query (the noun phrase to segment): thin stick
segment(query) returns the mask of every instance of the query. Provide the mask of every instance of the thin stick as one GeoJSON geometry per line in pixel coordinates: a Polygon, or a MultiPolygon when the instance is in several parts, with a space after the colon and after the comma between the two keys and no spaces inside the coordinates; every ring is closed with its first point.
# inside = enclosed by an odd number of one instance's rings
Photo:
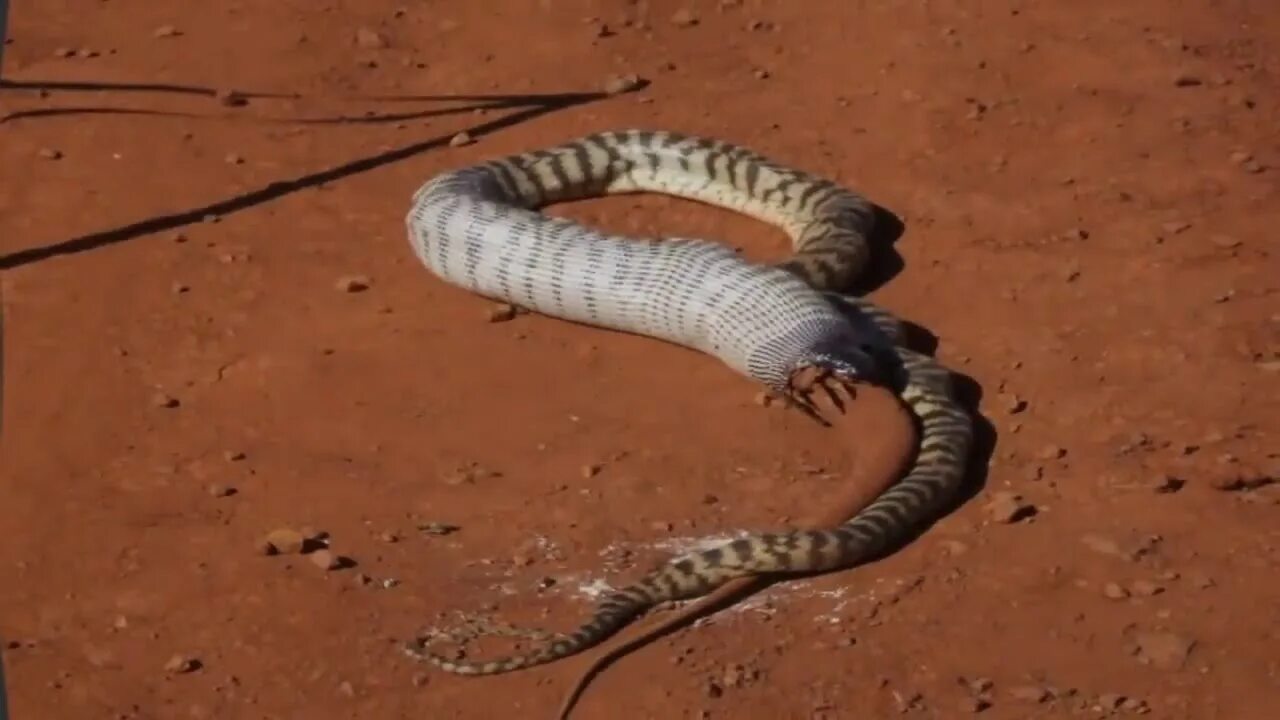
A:
{"type": "MultiPolygon", "coordinates": [[[[877,387],[858,387],[857,403],[872,405],[868,410],[884,417],[884,437],[859,470],[860,477],[851,483],[850,494],[808,525],[813,528],[828,528],[842,523],[860,511],[901,478],[913,459],[918,446],[918,431],[914,418],[898,397],[888,390],[877,387]]],[[[657,619],[631,639],[624,639],[604,650],[587,664],[567,692],[557,715],[558,720],[566,720],[590,681],[611,664],[633,651],[760,590],[775,582],[778,578],[766,576],[752,576],[732,580],[673,615],[657,619]]]]}

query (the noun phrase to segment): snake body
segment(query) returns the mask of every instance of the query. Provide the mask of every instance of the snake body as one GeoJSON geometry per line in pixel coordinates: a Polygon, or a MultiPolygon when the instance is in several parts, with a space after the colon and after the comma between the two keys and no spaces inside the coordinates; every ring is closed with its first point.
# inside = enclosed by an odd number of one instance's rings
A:
{"type": "Polygon", "coordinates": [[[674,559],[637,582],[605,596],[590,619],[572,633],[557,635],[528,653],[490,661],[455,661],[411,645],[409,652],[450,672],[472,675],[500,673],[549,662],[590,648],[657,603],[700,596],[734,578],[758,574],[823,572],[859,564],[902,541],[951,501],[963,480],[972,434],[972,420],[954,399],[950,373],[930,358],[905,347],[900,322],[865,299],[839,293],[862,273],[871,255],[867,239],[875,219],[874,207],[862,197],[826,179],[772,161],[744,147],[712,139],[669,132],[630,130],[595,134],[546,149],[491,160],[433,177],[416,192],[406,222],[413,251],[428,269],[448,283],[549,316],[658,338],[710,354],[778,394],[803,400],[806,370],[842,383],[872,380],[890,383],[919,421],[921,446],[907,475],[854,517],[833,529],[755,534],[674,559]],[[655,192],[691,199],[741,212],[781,228],[792,239],[793,253],[779,264],[752,263],[721,244],[696,239],[637,239],[610,234],[537,211],[549,203],[631,192],[655,192]]]}

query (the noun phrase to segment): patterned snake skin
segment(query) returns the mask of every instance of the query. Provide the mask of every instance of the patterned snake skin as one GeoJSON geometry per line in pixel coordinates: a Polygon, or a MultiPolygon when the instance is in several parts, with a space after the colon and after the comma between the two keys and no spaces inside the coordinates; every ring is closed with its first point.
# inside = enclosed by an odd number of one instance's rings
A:
{"type": "Polygon", "coordinates": [[[950,373],[928,357],[905,348],[900,322],[862,298],[838,294],[861,274],[871,254],[866,240],[876,216],[869,201],[829,181],[773,162],[745,148],[710,139],[665,132],[631,130],[596,134],[548,149],[497,159],[437,176],[416,191],[406,222],[411,243],[419,259],[438,277],[476,293],[567,320],[655,337],[708,353],[812,413],[810,377],[826,387],[869,381],[889,383],[919,419],[921,446],[909,474],[856,516],[834,529],[752,535],[673,560],[641,580],[604,597],[591,619],[571,634],[528,634],[548,641],[526,654],[485,662],[452,660],[425,650],[426,643],[444,633],[409,643],[406,651],[445,670],[468,675],[496,674],[554,661],[595,645],[656,604],[702,595],[733,578],[755,574],[824,572],[865,562],[907,538],[951,501],[964,476],[972,435],[972,420],[953,398],[950,373]],[[603,195],[646,191],[673,195],[735,210],[782,228],[792,240],[793,254],[779,265],[754,264],[718,243],[693,239],[643,240],[612,235],[536,211],[545,204],[603,195]]]}

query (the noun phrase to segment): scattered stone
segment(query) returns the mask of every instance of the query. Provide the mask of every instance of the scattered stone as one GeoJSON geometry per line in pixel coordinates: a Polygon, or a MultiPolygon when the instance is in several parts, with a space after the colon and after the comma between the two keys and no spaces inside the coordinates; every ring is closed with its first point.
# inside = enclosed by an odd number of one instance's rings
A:
{"type": "Polygon", "coordinates": [[[429,535],[438,536],[443,536],[448,535],[460,530],[460,526],[453,525],[439,522],[427,522],[416,525],[419,531],[429,535]]]}
{"type": "Polygon", "coordinates": [[[153,407],[170,409],[178,407],[181,403],[178,399],[161,391],[158,391],[151,396],[151,403],[153,407]]]}
{"type": "Polygon", "coordinates": [[[967,682],[966,684],[971,693],[978,695],[990,692],[994,687],[994,681],[989,678],[984,677],[980,677],[967,682]]]}
{"type": "Polygon", "coordinates": [[[1001,407],[1007,411],[1011,415],[1020,413],[1027,409],[1028,403],[1017,395],[1012,393],[1002,393],[999,397],[1001,407]]]}
{"type": "Polygon", "coordinates": [[[1032,516],[1036,514],[1035,506],[1024,501],[1020,495],[1010,492],[998,492],[993,494],[990,502],[984,508],[990,519],[997,523],[1010,524],[1032,516]]]}
{"type": "Polygon", "coordinates": [[[66,47],[59,47],[54,50],[55,57],[62,58],[70,58],[75,56],[76,52],[74,49],[66,47]]]}
{"type": "Polygon", "coordinates": [[[222,498],[231,496],[237,493],[236,488],[216,483],[211,483],[206,488],[207,493],[212,497],[217,498],[222,498]]]}
{"type": "Polygon", "coordinates": [[[622,74],[620,75],[610,75],[606,80],[603,86],[604,92],[609,95],[618,95],[638,89],[643,86],[644,82],[637,74],[622,74]]]}
{"type": "Polygon", "coordinates": [[[1173,221],[1164,223],[1161,227],[1162,231],[1170,235],[1178,235],[1192,227],[1191,223],[1183,221],[1173,221]]]}
{"type": "Polygon", "coordinates": [[[327,549],[319,549],[309,554],[308,557],[311,563],[325,571],[329,571],[338,569],[344,566],[344,558],[338,556],[327,549]]]}
{"type": "Polygon", "coordinates": [[[81,48],[76,51],[76,56],[83,59],[89,59],[97,57],[99,55],[98,51],[88,48],[81,48]]]}
{"type": "Polygon", "coordinates": [[[1114,693],[1106,693],[1099,696],[1096,703],[1104,710],[1113,711],[1120,708],[1122,704],[1127,698],[1122,695],[1114,693]]]}
{"type": "Polygon", "coordinates": [[[385,35],[376,30],[366,27],[361,27],[356,29],[354,37],[355,43],[358,48],[369,50],[384,49],[390,46],[389,41],[385,35]]]}
{"type": "Polygon", "coordinates": [[[580,470],[581,476],[585,479],[589,479],[594,477],[602,471],[603,466],[599,464],[588,464],[582,466],[580,470]]]}
{"type": "Polygon", "coordinates": [[[243,460],[246,458],[246,454],[240,451],[226,450],[223,453],[223,458],[228,462],[238,462],[243,460]]]}
{"type": "Polygon", "coordinates": [[[224,157],[224,161],[228,164],[237,165],[242,165],[245,161],[243,157],[239,155],[234,153],[230,153],[224,157]]]}
{"type": "Polygon", "coordinates": [[[490,323],[506,322],[512,320],[519,314],[517,306],[507,303],[499,303],[489,308],[487,314],[487,318],[490,323]]]}
{"type": "Polygon", "coordinates": [[[1185,481],[1168,474],[1159,474],[1151,483],[1151,488],[1155,493],[1162,494],[1167,494],[1174,493],[1182,489],[1185,485],[1185,481]]]}
{"type": "Polygon", "coordinates": [[[964,713],[979,713],[991,707],[992,703],[987,699],[980,697],[971,697],[963,697],[959,702],[958,709],[964,713]]]}
{"type": "Polygon", "coordinates": [[[1134,698],[1126,698],[1121,702],[1120,709],[1136,714],[1146,714],[1150,712],[1150,707],[1145,701],[1134,698]]]}
{"type": "Polygon", "coordinates": [[[1198,589],[1204,590],[1214,587],[1216,584],[1212,577],[1202,573],[1197,572],[1189,575],[1188,580],[1198,589]]]}
{"type": "Polygon", "coordinates": [[[1223,492],[1236,492],[1254,490],[1275,482],[1274,477],[1236,472],[1229,472],[1210,479],[1209,484],[1213,489],[1223,492]]]}
{"type": "Polygon", "coordinates": [[[1083,544],[1090,549],[1101,554],[1126,559],[1132,559],[1131,554],[1122,549],[1119,543],[1109,538],[1100,535],[1092,534],[1086,534],[1082,539],[1083,544]]]}
{"type": "Polygon", "coordinates": [[[278,528],[268,533],[262,540],[259,545],[262,552],[267,555],[286,554],[295,554],[301,552],[306,544],[306,536],[299,531],[289,528],[278,528]]]}
{"type": "Polygon", "coordinates": [[[184,294],[190,291],[190,286],[186,283],[174,281],[171,285],[171,292],[176,295],[184,294]]]}
{"type": "Polygon", "coordinates": [[[361,275],[340,276],[335,282],[335,288],[341,292],[352,293],[362,292],[368,289],[371,285],[371,280],[367,276],[361,275]]]}
{"type": "Polygon", "coordinates": [[[1046,687],[1031,685],[1024,685],[1022,686],[1016,686],[1009,689],[1009,695],[1013,698],[1020,701],[1034,703],[1043,703],[1048,701],[1052,698],[1052,694],[1046,687]]]}
{"type": "Polygon", "coordinates": [[[1182,668],[1190,654],[1196,645],[1196,641],[1172,632],[1145,632],[1136,635],[1133,649],[1133,653],[1139,662],[1163,670],[1176,670],[1182,668]]]}
{"type": "Polygon", "coordinates": [[[356,693],[353,684],[348,681],[342,681],[338,686],[337,690],[339,694],[348,697],[354,697],[356,693]]]}
{"type": "Polygon", "coordinates": [[[152,33],[153,37],[158,39],[176,37],[182,34],[175,26],[166,24],[158,27],[152,33]]]}
{"type": "Polygon", "coordinates": [[[42,148],[37,151],[37,156],[42,159],[49,160],[57,160],[63,158],[63,153],[57,149],[51,148],[42,148]]]}
{"type": "Polygon", "coordinates": [[[163,666],[166,673],[173,675],[190,673],[200,669],[201,664],[198,659],[180,654],[174,654],[163,666]]]}
{"type": "Polygon", "coordinates": [[[474,140],[470,134],[466,131],[461,131],[452,137],[449,142],[450,147],[454,147],[455,148],[469,145],[474,143],[474,140]]]}
{"type": "Polygon", "coordinates": [[[248,104],[248,98],[241,93],[233,90],[224,89],[216,92],[214,96],[217,101],[222,105],[228,107],[242,107],[248,104]]]}
{"type": "Polygon", "coordinates": [[[1117,583],[1113,582],[1108,582],[1103,585],[1102,594],[1109,599],[1118,600],[1128,599],[1130,593],[1117,583]]]}
{"type": "Polygon", "coordinates": [[[760,391],[753,396],[753,402],[758,406],[766,408],[770,407],[774,404],[775,398],[771,392],[767,391],[760,391]]]}
{"type": "Polygon", "coordinates": [[[1156,583],[1145,580],[1137,580],[1130,584],[1130,590],[1134,595],[1146,597],[1151,597],[1164,592],[1164,587],[1156,583]]]}
{"type": "Polygon", "coordinates": [[[691,27],[697,25],[699,21],[693,11],[687,8],[680,8],[671,16],[671,22],[678,27],[691,27]]]}
{"type": "Polygon", "coordinates": [[[390,544],[394,544],[400,540],[400,536],[395,532],[390,530],[379,532],[378,538],[383,542],[390,544]]]}
{"type": "Polygon", "coordinates": [[[1054,460],[1064,458],[1067,454],[1067,449],[1054,445],[1048,445],[1043,448],[1037,453],[1036,458],[1043,460],[1054,460]]]}

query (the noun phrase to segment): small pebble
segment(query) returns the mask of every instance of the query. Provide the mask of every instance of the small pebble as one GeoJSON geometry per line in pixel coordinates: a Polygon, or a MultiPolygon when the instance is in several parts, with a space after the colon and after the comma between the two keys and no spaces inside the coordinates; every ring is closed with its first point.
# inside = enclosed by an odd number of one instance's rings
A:
{"type": "Polygon", "coordinates": [[[487,318],[490,323],[506,322],[512,320],[519,314],[517,306],[507,303],[499,303],[489,308],[487,312],[487,318]]]}
{"type": "Polygon", "coordinates": [[[1135,638],[1134,653],[1139,662],[1161,670],[1176,670],[1182,667],[1197,643],[1193,639],[1171,632],[1149,632],[1140,634],[1135,638]]]}
{"type": "Polygon", "coordinates": [[[153,407],[170,409],[178,407],[181,403],[178,399],[163,392],[155,392],[151,398],[151,403],[153,407]]]}
{"type": "Polygon", "coordinates": [[[588,464],[582,466],[580,470],[581,476],[585,479],[589,479],[594,477],[602,471],[603,467],[598,464],[588,464]]]}
{"type": "Polygon", "coordinates": [[[456,134],[450,139],[449,144],[450,146],[455,148],[469,145],[475,143],[472,137],[467,131],[463,131],[456,134]]]}
{"type": "Polygon", "coordinates": [[[174,25],[161,25],[154,30],[152,34],[155,39],[177,37],[182,34],[174,25]]]}
{"type": "Polygon", "coordinates": [[[1115,710],[1119,708],[1126,698],[1122,695],[1114,693],[1106,693],[1098,696],[1097,704],[1105,710],[1115,710]]]}
{"type": "Polygon", "coordinates": [[[306,542],[306,536],[299,531],[288,528],[277,528],[266,535],[259,544],[260,549],[265,555],[286,554],[293,554],[301,552],[306,542]]]}
{"type": "Polygon", "coordinates": [[[214,96],[217,101],[222,105],[226,107],[242,107],[248,104],[248,98],[237,91],[224,89],[216,92],[214,96]]]}
{"type": "Polygon", "coordinates": [[[417,527],[419,531],[429,535],[440,536],[448,535],[460,530],[459,526],[438,522],[420,523],[417,527]]]}
{"type": "Polygon", "coordinates": [[[1137,580],[1130,584],[1130,589],[1133,594],[1137,596],[1149,597],[1157,595],[1164,592],[1164,587],[1156,583],[1145,580],[1137,580]]]}
{"type": "Polygon", "coordinates": [[[244,460],[246,456],[245,452],[230,450],[225,450],[223,453],[223,458],[228,462],[238,462],[244,460]]]}
{"type": "Polygon", "coordinates": [[[687,8],[680,8],[671,16],[671,22],[678,27],[691,27],[697,25],[699,21],[693,11],[687,8]]]}
{"type": "Polygon", "coordinates": [[[1118,600],[1128,599],[1130,593],[1117,583],[1113,582],[1108,582],[1103,585],[1102,594],[1109,599],[1118,600]]]}
{"type": "Polygon", "coordinates": [[[1048,445],[1043,448],[1037,453],[1036,458],[1043,460],[1054,460],[1064,458],[1067,454],[1067,449],[1054,445],[1048,445]]]}
{"type": "Polygon", "coordinates": [[[234,495],[238,491],[233,487],[231,487],[217,483],[211,483],[206,488],[207,493],[214,498],[222,498],[234,495]]]}
{"type": "Polygon", "coordinates": [[[1004,393],[999,396],[1001,406],[1010,414],[1017,414],[1024,411],[1028,407],[1028,403],[1017,395],[1012,393],[1004,393]]]}
{"type": "Polygon", "coordinates": [[[620,75],[610,75],[606,80],[603,86],[604,92],[609,95],[616,95],[625,93],[639,88],[643,85],[643,81],[638,75],[632,74],[622,74],[620,75]]]}
{"type": "Polygon", "coordinates": [[[63,156],[62,152],[56,149],[50,148],[42,148],[37,151],[37,156],[42,159],[49,160],[57,160],[62,158],[63,156]]]}
{"type": "Polygon", "coordinates": [[[1009,689],[1009,695],[1014,699],[1025,702],[1038,703],[1043,703],[1051,699],[1052,695],[1047,689],[1041,686],[1029,685],[1016,686],[1009,689]]]}
{"type": "Polygon", "coordinates": [[[330,551],[326,549],[320,549],[308,555],[309,561],[314,565],[326,571],[334,570],[342,567],[343,563],[341,558],[330,551]]]}
{"type": "Polygon", "coordinates": [[[365,291],[371,286],[371,280],[367,276],[361,275],[351,275],[338,278],[335,282],[335,288],[341,292],[354,293],[365,291]]]}
{"type": "Polygon", "coordinates": [[[389,41],[386,36],[376,30],[366,27],[361,27],[356,29],[354,37],[356,46],[362,49],[372,50],[377,49],[383,49],[389,47],[389,41]]]}
{"type": "Polygon", "coordinates": [[[995,522],[1005,524],[1012,524],[1036,514],[1035,506],[1026,502],[1020,495],[1010,492],[996,492],[984,508],[989,518],[995,522]]]}
{"type": "Polygon", "coordinates": [[[193,672],[200,668],[200,661],[194,658],[179,654],[174,654],[164,665],[164,670],[170,674],[185,674],[193,672]]]}

